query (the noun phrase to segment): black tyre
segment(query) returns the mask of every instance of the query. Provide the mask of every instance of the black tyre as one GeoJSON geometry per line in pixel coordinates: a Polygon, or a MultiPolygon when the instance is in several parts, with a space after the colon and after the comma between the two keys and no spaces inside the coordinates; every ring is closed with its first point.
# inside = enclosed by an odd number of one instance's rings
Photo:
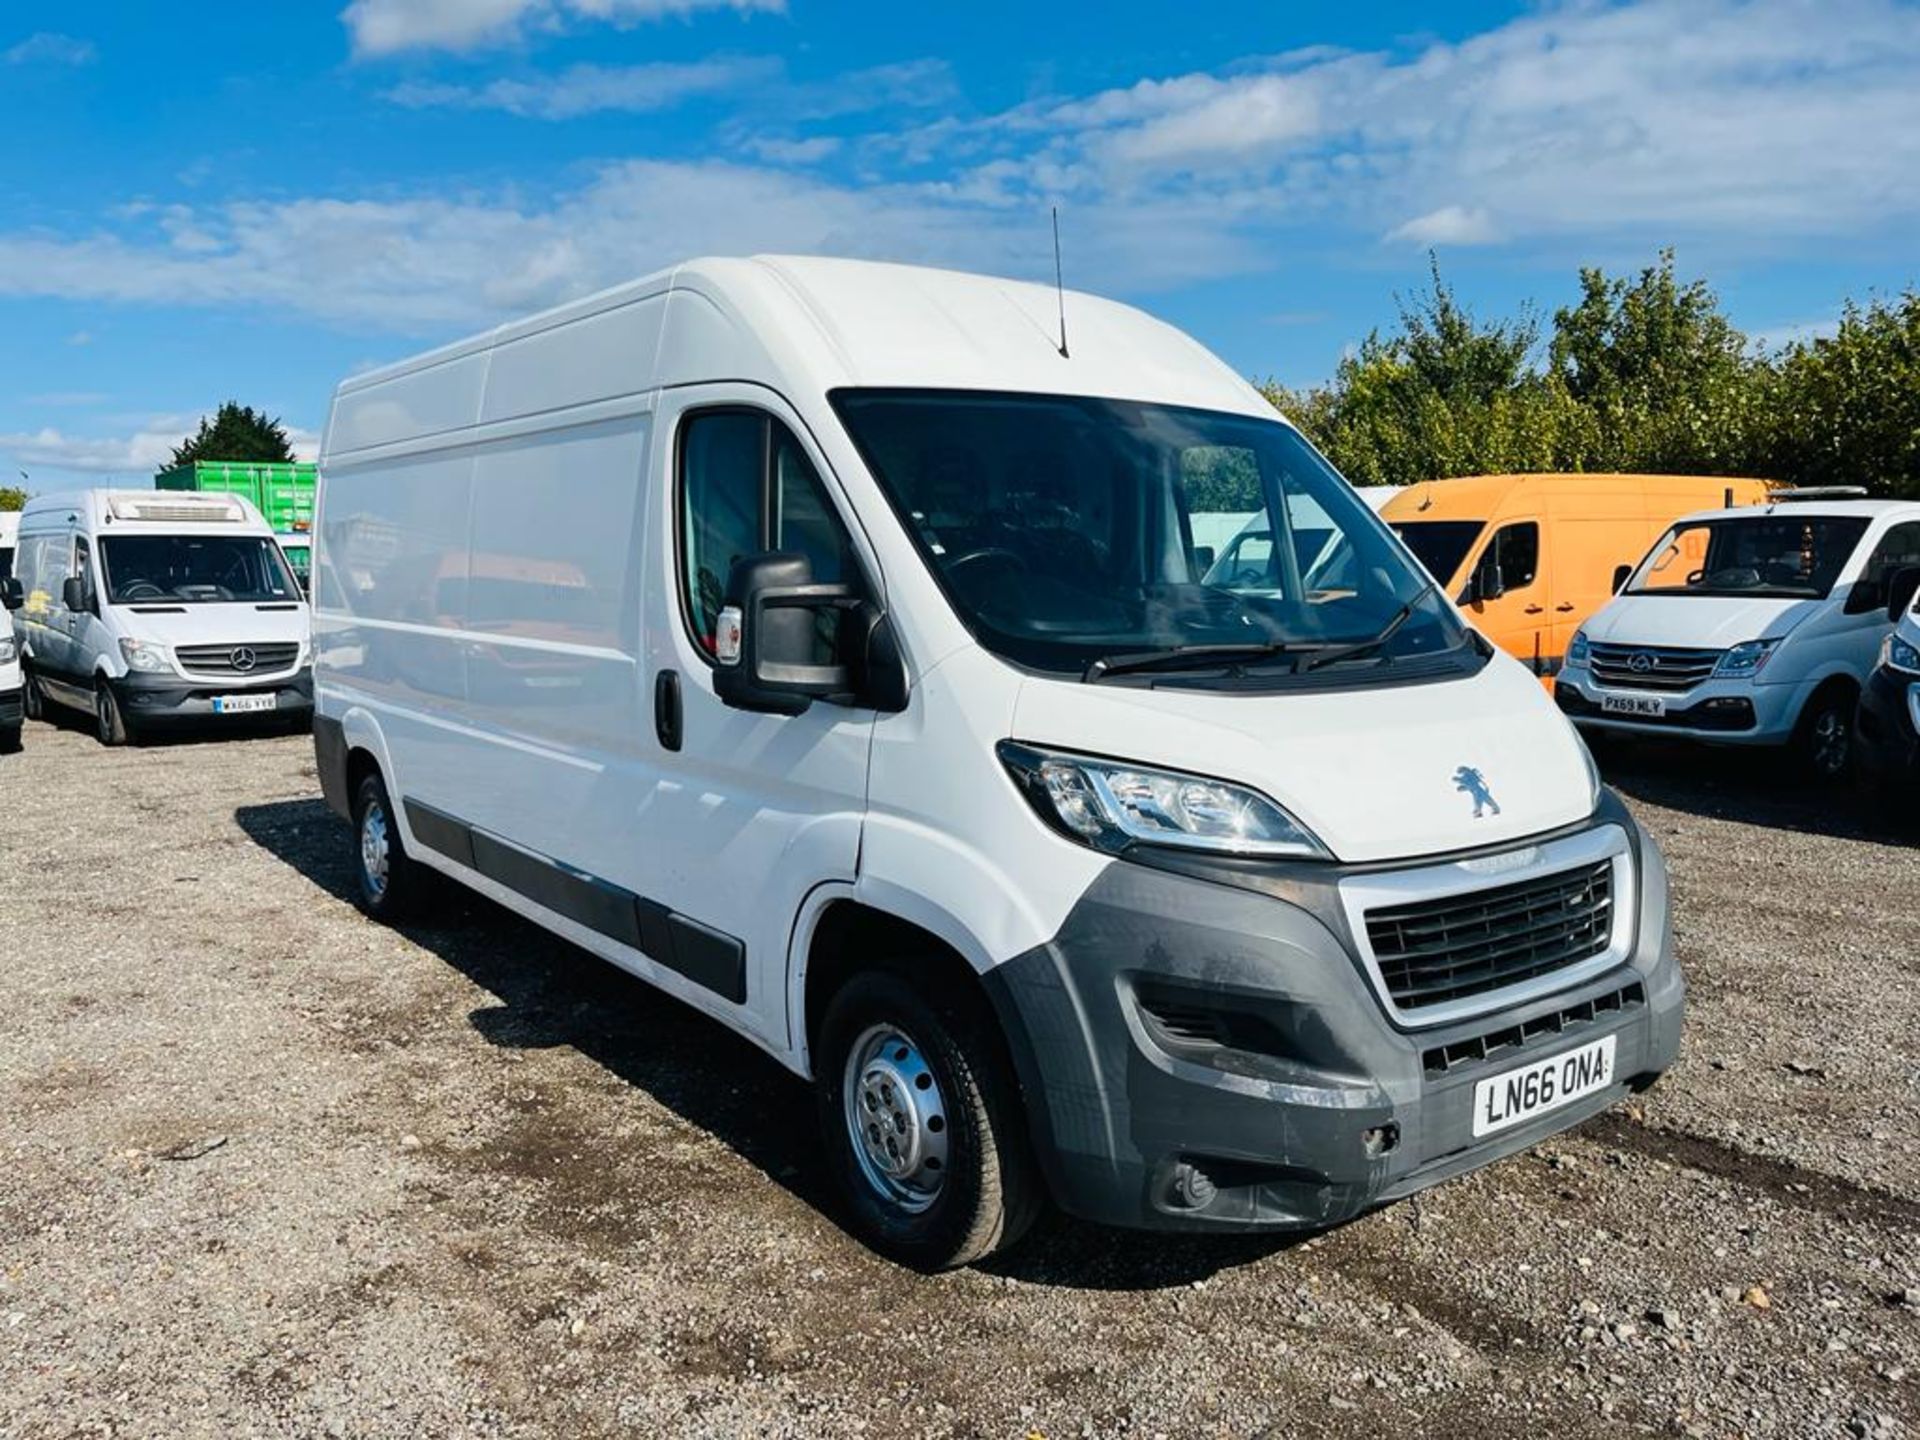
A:
{"type": "Polygon", "coordinates": [[[19,752],[22,748],[22,728],[18,726],[7,726],[0,729],[0,754],[10,754],[19,752]]]}
{"type": "Polygon", "coordinates": [[[416,912],[426,880],[423,870],[407,856],[394,816],[395,812],[381,777],[375,772],[362,777],[355,791],[353,804],[355,892],[360,907],[371,917],[390,924],[416,912]]]}
{"type": "Polygon", "coordinates": [[[1808,778],[1823,784],[1843,783],[1850,777],[1854,756],[1854,721],[1857,702],[1852,690],[1836,685],[1820,690],[1808,703],[1796,727],[1793,746],[1801,769],[1808,778]]]}
{"type": "Polygon", "coordinates": [[[44,721],[46,717],[46,704],[44,694],[36,677],[31,670],[26,669],[23,678],[23,706],[26,719],[34,721],[44,721]]]}
{"type": "Polygon", "coordinates": [[[853,976],[834,997],[823,1020],[815,1060],[817,1101],[827,1155],[857,1231],[875,1250],[917,1268],[933,1271],[972,1263],[1014,1243],[1034,1219],[1042,1201],[1018,1090],[999,1035],[983,1006],[917,988],[892,972],[870,971],[853,976]]]}
{"type": "Polygon", "coordinates": [[[102,745],[110,747],[124,746],[133,738],[120,706],[111,688],[104,679],[96,680],[95,695],[95,721],[96,737],[102,745]]]}

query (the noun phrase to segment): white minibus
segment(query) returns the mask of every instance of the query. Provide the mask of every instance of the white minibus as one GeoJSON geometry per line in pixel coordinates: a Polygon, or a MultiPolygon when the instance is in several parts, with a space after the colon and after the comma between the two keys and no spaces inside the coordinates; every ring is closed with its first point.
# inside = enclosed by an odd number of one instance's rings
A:
{"type": "Polygon", "coordinates": [[[1601,732],[1671,736],[1724,745],[1791,747],[1801,768],[1816,781],[1838,781],[1852,768],[1857,704],[1886,637],[1920,585],[1920,502],[1864,499],[1822,490],[1776,491],[1767,504],[1703,512],[1678,519],[1628,576],[1617,594],[1573,635],[1555,693],[1560,708],[1582,726],[1601,732]]]}
{"type": "Polygon", "coordinates": [[[234,725],[244,718],[304,723],[311,711],[307,608],[269,527],[248,501],[236,495],[95,489],[32,499],[23,512],[16,563],[26,713],[37,719],[51,703],[92,714],[100,743],[115,746],[165,728],[234,725]]]}
{"type": "Polygon", "coordinates": [[[923,1267],[966,1263],[1013,1241],[1044,1203],[1112,1224],[1218,1231],[1324,1227],[1535,1143],[1654,1080],[1677,1053],[1684,986],[1672,952],[1664,863],[1526,668],[1480,639],[1371,509],[1249,384],[1190,338],[1134,309],[1077,293],[926,269],[821,258],[701,260],[341,383],[323,441],[314,582],[316,751],[325,796],[351,822],[360,899],[378,917],[421,901],[424,867],[455,879],[675,995],[748,1038],[816,1087],[823,1152],[857,1231],[882,1251],[923,1267]],[[1194,537],[1200,515],[1256,516],[1268,542],[1215,574],[1194,537]]]}

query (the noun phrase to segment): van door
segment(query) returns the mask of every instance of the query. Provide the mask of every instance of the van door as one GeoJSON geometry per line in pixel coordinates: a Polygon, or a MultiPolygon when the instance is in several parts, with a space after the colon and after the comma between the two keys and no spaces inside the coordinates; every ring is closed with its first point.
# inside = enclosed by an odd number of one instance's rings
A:
{"type": "Polygon", "coordinates": [[[1549,497],[1546,511],[1552,546],[1551,627],[1543,648],[1555,672],[1575,631],[1612,598],[1614,572],[1621,566],[1636,567],[1667,526],[1669,516],[1650,514],[1649,502],[1638,489],[1623,489],[1609,493],[1583,489],[1549,497]]]}
{"type": "Polygon", "coordinates": [[[1537,519],[1502,521],[1494,527],[1465,570],[1469,583],[1491,560],[1498,564],[1503,591],[1498,597],[1474,601],[1465,606],[1465,613],[1488,638],[1541,673],[1546,673],[1552,627],[1550,571],[1544,529],[1537,519]]]}
{"type": "Polygon", "coordinates": [[[654,488],[647,599],[648,667],[660,768],[651,803],[642,808],[651,860],[647,896],[665,906],[671,964],[698,984],[743,1008],[742,1020],[782,1047],[790,1044],[786,999],[788,945],[807,894],[822,884],[856,879],[874,711],[819,701],[797,716],[756,715],[728,708],[716,696],[712,679],[715,624],[732,561],[762,550],[781,549],[808,554],[816,582],[847,581],[873,589],[877,568],[845,518],[851,511],[794,413],[768,391],[750,385],[717,385],[667,391],[660,408],[655,454],[666,482],[654,488]]]}

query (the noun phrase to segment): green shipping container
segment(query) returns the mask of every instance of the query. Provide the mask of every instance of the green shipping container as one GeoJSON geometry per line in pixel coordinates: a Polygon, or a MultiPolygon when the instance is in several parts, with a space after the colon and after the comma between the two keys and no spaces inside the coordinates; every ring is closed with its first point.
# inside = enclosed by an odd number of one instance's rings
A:
{"type": "Polygon", "coordinates": [[[159,490],[236,493],[252,502],[282,541],[282,548],[303,586],[307,584],[316,487],[316,465],[304,462],[237,462],[195,461],[159,472],[154,481],[159,490]]]}

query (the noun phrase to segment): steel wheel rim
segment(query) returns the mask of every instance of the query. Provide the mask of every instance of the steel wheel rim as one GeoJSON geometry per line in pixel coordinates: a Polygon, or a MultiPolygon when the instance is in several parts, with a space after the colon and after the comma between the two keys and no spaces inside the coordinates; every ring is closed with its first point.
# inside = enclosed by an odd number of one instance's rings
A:
{"type": "Polygon", "coordinates": [[[374,901],[383,897],[388,883],[390,844],[387,819],[379,802],[370,802],[363,813],[360,829],[360,859],[363,883],[374,901]]]}
{"type": "Polygon", "coordinates": [[[1844,767],[1848,749],[1847,719],[1837,710],[1829,708],[1816,718],[1813,733],[1813,752],[1816,765],[1826,774],[1836,774],[1844,767]]]}
{"type": "Polygon", "coordinates": [[[867,1185],[888,1203],[908,1213],[917,1215],[932,1207],[945,1187],[948,1167],[949,1137],[945,1106],[939,1083],[918,1044],[897,1026],[883,1023],[865,1029],[851,1048],[843,1077],[843,1113],[854,1158],[867,1185]]]}

